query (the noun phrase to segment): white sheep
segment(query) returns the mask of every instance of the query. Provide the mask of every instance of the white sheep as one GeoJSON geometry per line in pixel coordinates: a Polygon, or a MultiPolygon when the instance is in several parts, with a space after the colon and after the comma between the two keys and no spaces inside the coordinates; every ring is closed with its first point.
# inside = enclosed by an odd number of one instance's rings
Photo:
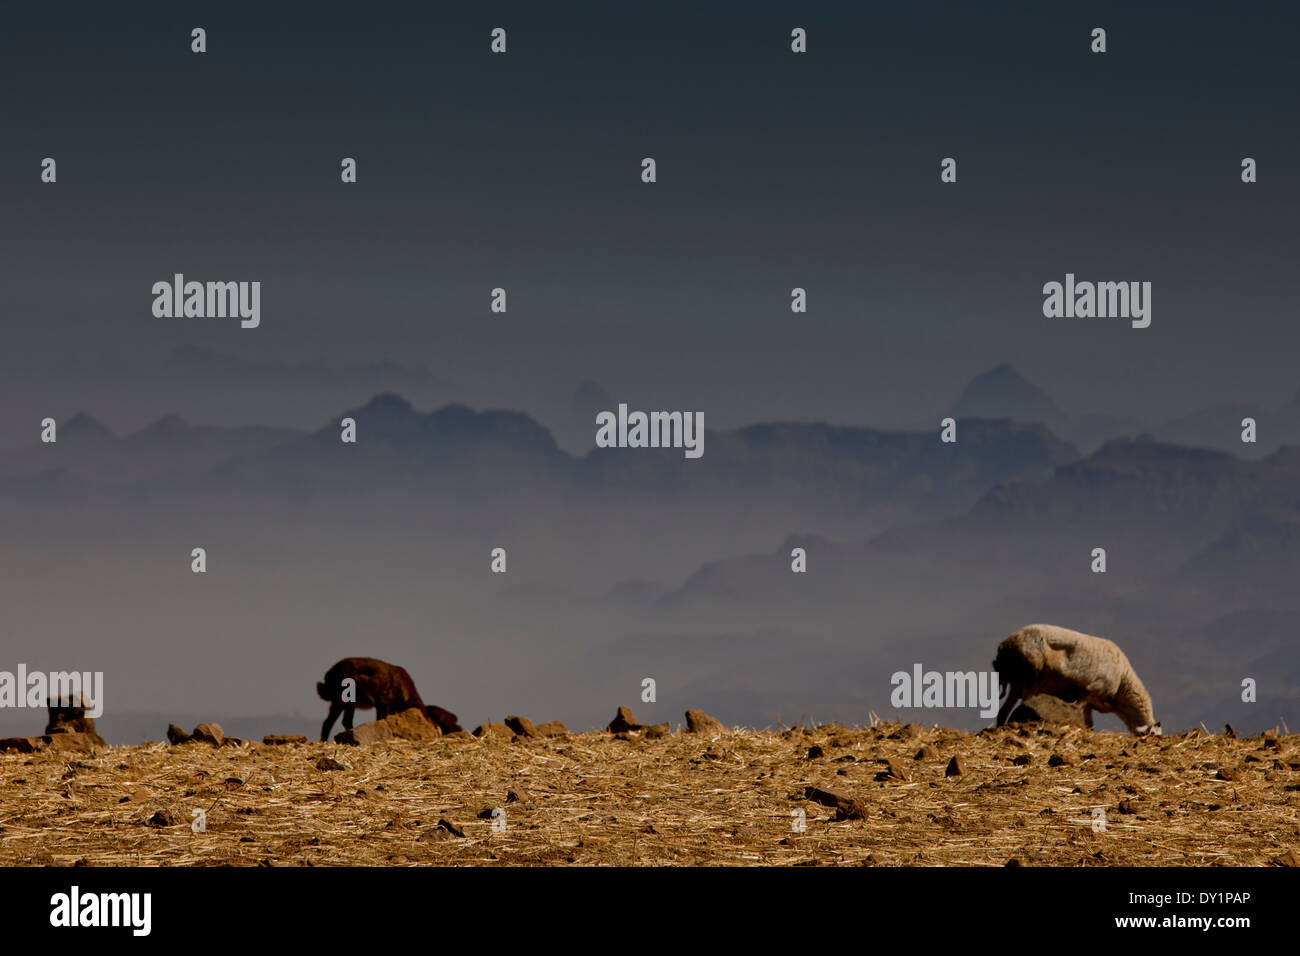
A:
{"type": "Polygon", "coordinates": [[[1154,718],[1150,696],[1125,654],[1114,642],[1052,625],[1029,625],[1001,641],[993,665],[1006,689],[1005,701],[997,716],[997,726],[1003,725],[1018,699],[1040,693],[1082,704],[1085,723],[1092,728],[1092,710],[1117,714],[1135,736],[1161,733],[1160,725],[1154,718]]]}

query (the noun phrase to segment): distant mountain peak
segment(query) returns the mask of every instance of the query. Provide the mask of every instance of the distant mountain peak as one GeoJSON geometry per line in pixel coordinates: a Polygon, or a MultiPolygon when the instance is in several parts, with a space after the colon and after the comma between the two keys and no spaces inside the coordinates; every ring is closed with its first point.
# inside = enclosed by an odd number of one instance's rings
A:
{"type": "Polygon", "coordinates": [[[84,437],[101,437],[110,438],[114,437],[113,432],[102,422],[85,412],[77,412],[58,428],[59,435],[74,435],[84,437]]]}
{"type": "Polygon", "coordinates": [[[976,376],[969,382],[959,397],[953,409],[954,416],[961,418],[1007,418],[1021,422],[1039,422],[1058,427],[1066,423],[1067,417],[1046,392],[1030,382],[1012,364],[1004,363],[976,376]]]}
{"type": "Polygon", "coordinates": [[[981,376],[976,376],[994,380],[1005,380],[1022,384],[1028,387],[1033,387],[1013,364],[1004,362],[990,369],[981,376]]]}
{"type": "Polygon", "coordinates": [[[377,394],[371,398],[365,407],[377,409],[389,408],[407,411],[413,408],[412,404],[399,394],[390,392],[377,394]]]}

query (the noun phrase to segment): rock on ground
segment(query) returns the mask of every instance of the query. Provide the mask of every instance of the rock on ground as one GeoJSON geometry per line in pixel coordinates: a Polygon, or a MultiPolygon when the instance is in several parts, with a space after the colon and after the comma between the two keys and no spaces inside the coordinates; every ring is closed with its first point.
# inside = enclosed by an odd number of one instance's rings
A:
{"type": "Polygon", "coordinates": [[[515,715],[506,716],[505,724],[516,734],[522,737],[529,738],[537,738],[543,736],[535,725],[529,718],[515,715]]]}
{"type": "Polygon", "coordinates": [[[368,745],[393,740],[395,736],[392,727],[386,720],[367,722],[345,730],[335,735],[334,739],[336,743],[353,746],[368,745]]]}
{"type": "Polygon", "coordinates": [[[692,733],[719,733],[725,730],[722,723],[701,710],[695,709],[685,711],[686,731],[692,733]]]}
{"type": "Polygon", "coordinates": [[[1078,727],[1086,727],[1082,705],[1068,702],[1046,694],[1037,694],[1024,699],[1013,711],[1008,718],[1009,722],[1032,723],[1047,723],[1078,727]]]}
{"type": "Polygon", "coordinates": [[[398,713],[389,715],[382,721],[390,727],[394,736],[400,739],[415,741],[429,740],[438,738],[443,735],[440,727],[428,718],[425,713],[418,708],[411,708],[398,713]]]}
{"type": "Polygon", "coordinates": [[[191,740],[209,743],[215,746],[220,746],[224,739],[223,730],[219,724],[212,722],[205,722],[196,726],[191,736],[191,740]]]}
{"type": "Polygon", "coordinates": [[[640,725],[631,710],[625,706],[619,706],[615,717],[608,726],[608,731],[615,734],[628,732],[640,729],[640,725]]]}

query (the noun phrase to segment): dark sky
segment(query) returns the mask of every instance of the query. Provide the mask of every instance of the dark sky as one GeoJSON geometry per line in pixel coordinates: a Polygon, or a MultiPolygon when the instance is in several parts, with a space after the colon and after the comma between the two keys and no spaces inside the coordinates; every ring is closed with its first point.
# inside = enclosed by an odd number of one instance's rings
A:
{"type": "MultiPolygon", "coordinates": [[[[26,4],[7,12],[0,38],[0,210],[5,315],[0,325],[4,394],[57,400],[70,384],[42,371],[70,349],[153,360],[184,341],[249,355],[350,362],[392,357],[480,387],[473,397],[491,404],[527,403],[530,389],[571,389],[586,377],[686,407],[717,407],[727,420],[813,416],[870,423],[924,419],[986,367],[1010,360],[1068,409],[1168,417],[1215,400],[1283,401],[1300,387],[1293,357],[1295,222],[1300,167],[1296,117],[1300,12],[1277,5],[1023,4],[746,3],[567,4],[138,4],[26,4]],[[1069,272],[1091,279],[1153,282],[1153,326],[1140,332],[1121,321],[1044,319],[1041,285],[1069,272]],[[150,286],[177,271],[196,279],[262,281],[262,328],[247,332],[228,319],[154,319],[150,286]],[[341,157],[359,159],[359,184],[339,183],[341,157]],[[508,288],[509,314],[488,312],[492,287],[508,288]],[[791,287],[808,289],[810,313],[790,314],[791,287]],[[958,158],[959,183],[938,182],[942,157],[958,158]],[[489,53],[489,30],[508,29],[509,53],[489,53]],[[42,157],[58,159],[58,184],[38,182],[42,157]],[[1259,160],[1259,183],[1240,183],[1241,157],[1259,160]],[[808,29],[809,53],[790,53],[791,27],[808,29]],[[659,183],[639,182],[641,157],[657,158],[659,183]],[[1088,51],[1093,26],[1108,29],[1109,53],[1088,51]],[[208,53],[189,52],[191,27],[208,29],[208,53]]],[[[111,388],[95,411],[113,416],[111,388]]]]}
{"type": "MultiPolygon", "coordinates": [[[[325,389],[306,375],[185,378],[167,358],[176,346],[200,346],[256,361],[421,364],[450,386],[414,395],[421,412],[447,399],[526,410],[553,428],[582,380],[635,407],[703,411],[708,429],[789,418],[933,428],[971,377],[1009,361],[1071,413],[1106,411],[1158,422],[1219,401],[1285,402],[1300,386],[1294,351],[1300,7],[1270,4],[876,3],[713,2],[296,4],[11,4],[0,24],[0,447],[36,441],[40,419],[86,410],[123,432],[174,411],[195,422],[323,426],[368,400],[370,383],[325,389]],[[1082,279],[1152,283],[1152,326],[1140,331],[1122,319],[1045,319],[1041,288],[1072,271],[1082,279]],[[236,319],[154,318],[152,286],[179,271],[192,280],[261,281],[261,327],[244,331],[236,319]],[[343,156],[358,158],[360,183],[338,181],[343,156]],[[490,313],[489,292],[506,287],[511,311],[490,313]],[[808,289],[809,313],[790,313],[793,286],[808,289]],[[1242,157],[1259,160],[1259,183],[1240,182],[1242,157]],[[508,29],[509,53],[489,53],[495,26],[508,29]],[[940,160],[957,158],[959,182],[940,183],[940,160]],[[809,53],[789,51],[794,26],[808,29],[809,53]],[[58,184],[39,182],[44,156],[58,160],[58,184]],[[207,29],[208,53],[190,53],[192,27],[207,29]],[[1107,29],[1109,52],[1090,53],[1090,31],[1107,29]],[[639,181],[644,156],[658,160],[658,183],[639,181]]],[[[629,576],[673,588],[724,557],[781,555],[788,534],[810,530],[779,503],[733,517],[707,494],[673,508],[614,496],[603,512],[581,498],[549,510],[513,493],[472,508],[453,495],[387,500],[328,501],[313,512],[216,474],[125,509],[73,490],[42,509],[14,490],[0,537],[0,569],[13,583],[0,638],[19,661],[107,670],[116,707],[237,715],[280,706],[318,715],[313,682],[343,653],[370,653],[409,665],[429,699],[465,707],[469,723],[513,711],[597,726],[658,661],[678,669],[673,710],[717,700],[740,720],[838,693],[856,709],[886,697],[889,674],[918,660],[987,666],[992,638],[1037,618],[1127,639],[1145,622],[1117,601],[1145,567],[1115,544],[1108,592],[1075,559],[1094,543],[1059,532],[1059,549],[1011,554],[996,594],[978,593],[959,536],[905,538],[916,565],[870,556],[844,571],[845,603],[781,608],[735,602],[651,614],[603,603],[606,590],[629,576]],[[487,570],[488,548],[510,542],[510,591],[487,570]],[[211,547],[211,575],[189,573],[190,547],[211,547]],[[744,669],[734,667],[733,641],[750,642],[744,669]],[[751,665],[775,676],[746,686],[751,665]]],[[[1149,591],[1159,647],[1182,647],[1181,621],[1217,636],[1215,590],[1205,587],[1194,607],[1149,591]]],[[[1236,706],[1237,663],[1206,653],[1190,677],[1171,666],[1151,681],[1156,692],[1221,694],[1236,706]]],[[[1284,674],[1288,616],[1240,643],[1284,674]]],[[[817,544],[812,568],[831,568],[835,551],[817,544]]],[[[1244,577],[1265,564],[1248,540],[1244,577]]]]}

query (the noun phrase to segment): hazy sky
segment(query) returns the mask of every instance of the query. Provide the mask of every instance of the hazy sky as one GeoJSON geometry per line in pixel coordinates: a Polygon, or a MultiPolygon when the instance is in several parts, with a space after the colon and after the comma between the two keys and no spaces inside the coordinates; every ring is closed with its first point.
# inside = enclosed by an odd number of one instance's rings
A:
{"type": "MultiPolygon", "coordinates": [[[[933,428],[971,376],[1010,361],[1069,412],[1110,411],[1157,422],[1221,400],[1281,404],[1300,388],[1294,345],[1300,7],[1241,3],[1210,13],[1203,4],[766,2],[293,4],[21,4],[6,12],[0,35],[0,445],[36,441],[40,419],[86,409],[123,431],[173,411],[199,422],[323,425],[369,398],[360,391],[157,372],[176,345],[200,346],[258,361],[421,364],[451,386],[412,398],[521,408],[551,423],[582,380],[599,381],[612,401],[704,412],[708,428],[794,418],[933,428]],[[1123,319],[1045,319],[1041,287],[1070,272],[1085,280],[1151,282],[1151,327],[1138,331],[1123,319]],[[236,319],[154,317],[152,285],[178,272],[195,281],[260,281],[261,327],[246,331],[236,319]],[[341,158],[358,159],[359,183],[340,183],[341,158]],[[790,289],[807,289],[809,313],[791,314],[790,289]],[[489,312],[490,290],[507,289],[509,313],[489,312]],[[508,53],[489,52],[492,28],[508,30],[508,53]],[[1108,30],[1108,53],[1090,53],[1092,28],[1108,30]],[[1241,158],[1257,159],[1259,182],[1241,183],[1241,158]],[[808,30],[808,53],[790,52],[792,28],[808,30]],[[958,182],[940,183],[942,158],[958,160],[958,182]],[[57,159],[58,183],[40,182],[42,158],[57,159]],[[192,27],[207,29],[207,53],[190,52],[192,27]],[[657,183],[641,183],[642,158],[657,160],[657,183]]],[[[343,653],[374,653],[409,665],[429,699],[463,710],[469,723],[509,711],[595,723],[631,697],[649,665],[680,668],[655,720],[735,695],[732,719],[825,704],[838,681],[843,717],[883,700],[890,672],[917,659],[913,637],[961,649],[958,666],[985,666],[996,639],[1036,617],[1123,636],[1148,626],[1127,607],[1121,548],[1105,595],[1077,554],[1007,558],[1006,590],[960,605],[927,578],[890,588],[891,558],[865,559],[845,572],[851,602],[759,638],[770,682],[748,684],[731,648],[769,625],[766,609],[725,606],[700,620],[688,608],[649,619],[599,598],[645,550],[655,554],[654,584],[675,588],[706,563],[745,554],[771,555],[800,522],[760,513],[733,529],[707,497],[683,511],[589,513],[581,498],[568,517],[515,502],[519,523],[433,495],[456,518],[373,526],[369,499],[300,516],[294,496],[265,507],[239,483],[192,502],[182,481],[166,501],[130,509],[31,506],[19,486],[0,543],[0,579],[11,583],[0,638],[18,661],[107,670],[118,700],[143,709],[215,713],[320,712],[313,683],[343,653]],[[1049,560],[1070,561],[1078,592],[1023,583],[1049,560]],[[487,570],[488,548],[510,538],[510,593],[487,570]],[[212,550],[210,575],[189,573],[196,540],[212,550]],[[580,572],[594,564],[612,579],[587,582],[580,572]],[[880,592],[867,602],[850,571],[880,592]]],[[[1193,680],[1173,670],[1150,681],[1157,694],[1219,688],[1207,707],[1236,706],[1238,673],[1207,651],[1193,680]]],[[[1253,648],[1271,674],[1287,660],[1290,614],[1228,642],[1253,648]]],[[[1188,559],[1222,529],[1209,527],[1168,561],[1188,559]]],[[[1193,623],[1217,635],[1209,589],[1193,623]]],[[[945,556],[951,542],[927,538],[915,546],[945,556]]],[[[1183,639],[1172,616],[1160,640],[1183,639]]]]}
{"type": "MultiPolygon", "coordinates": [[[[68,383],[40,372],[67,350],[104,351],[149,361],[184,341],[244,354],[344,362],[396,357],[478,388],[477,401],[524,404],[533,388],[570,389],[583,379],[703,405],[726,396],[728,419],[791,417],[909,420],[949,402],[974,373],[1010,360],[1072,411],[1105,410],[1165,418],[1213,400],[1283,401],[1300,387],[1291,352],[1294,214],[1300,180],[1294,107],[1296,14],[1239,4],[1229,13],[1124,4],[781,4],[745,3],[385,5],[145,5],[131,17],[98,3],[11,10],[0,43],[6,137],[0,160],[5,315],[0,332],[7,392],[41,390],[54,402],[68,383]],[[1047,320],[1041,313],[1043,283],[1072,272],[1083,278],[1153,282],[1153,326],[1139,332],[1116,320],[1047,320]],[[178,271],[195,280],[261,280],[263,324],[253,331],[219,319],[154,319],[150,286],[178,271]],[[489,289],[508,289],[509,314],[489,313],[489,289]],[[809,314],[790,314],[791,287],[808,289],[809,314]],[[339,182],[341,157],[359,160],[359,183],[339,182]],[[1259,183],[1240,183],[1241,157],[1259,160],[1259,183]],[[507,28],[508,54],[489,53],[489,30],[507,28]],[[940,184],[939,161],[958,159],[958,184],[940,184]],[[190,53],[191,27],[208,29],[208,53],[190,53]],[[58,160],[58,184],[38,181],[43,156],[58,160]],[[790,53],[792,27],[807,28],[809,53],[790,53]],[[1092,27],[1108,29],[1108,53],[1089,52],[1092,27]],[[658,160],[658,183],[640,183],[642,157],[658,160]]],[[[112,394],[95,411],[112,418],[112,394]]]]}

